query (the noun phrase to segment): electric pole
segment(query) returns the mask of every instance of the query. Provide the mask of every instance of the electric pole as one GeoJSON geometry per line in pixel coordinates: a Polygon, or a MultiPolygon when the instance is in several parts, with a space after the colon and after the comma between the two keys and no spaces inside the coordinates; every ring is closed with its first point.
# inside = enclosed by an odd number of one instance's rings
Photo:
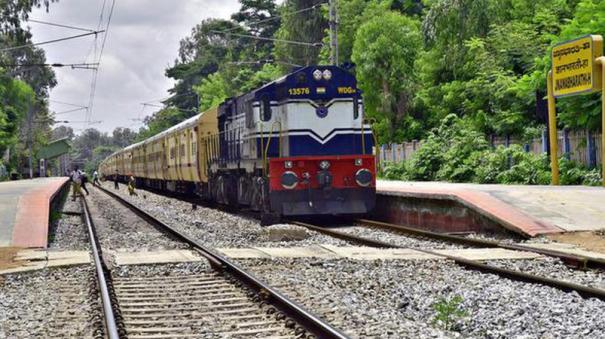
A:
{"type": "Polygon", "coordinates": [[[33,129],[35,110],[33,103],[29,105],[27,122],[28,120],[28,128],[27,139],[29,156],[28,160],[29,174],[29,178],[33,180],[33,133],[34,133],[33,129]]]}
{"type": "Polygon", "coordinates": [[[338,23],[336,3],[337,0],[329,0],[329,17],[330,39],[330,60],[331,64],[338,66],[339,62],[338,47],[338,23]]]}

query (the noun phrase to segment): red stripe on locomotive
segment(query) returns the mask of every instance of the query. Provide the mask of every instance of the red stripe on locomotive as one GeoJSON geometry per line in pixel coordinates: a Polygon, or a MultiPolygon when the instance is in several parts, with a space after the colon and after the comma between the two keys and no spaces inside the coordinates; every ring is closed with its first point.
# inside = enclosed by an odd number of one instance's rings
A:
{"type": "Polygon", "coordinates": [[[317,175],[320,170],[319,165],[321,161],[326,160],[330,162],[330,166],[328,170],[332,176],[332,182],[331,187],[336,189],[343,188],[356,188],[363,187],[356,183],[355,176],[358,171],[362,169],[368,169],[372,175],[372,181],[367,187],[375,187],[376,183],[375,156],[371,155],[340,155],[336,156],[312,156],[275,158],[269,159],[269,179],[271,191],[294,190],[304,190],[309,188],[309,185],[303,183],[303,174],[308,172],[311,188],[319,188],[317,175]],[[288,189],[282,186],[281,177],[285,172],[291,172],[295,173],[299,180],[298,184],[292,189],[288,189]],[[292,168],[286,168],[284,164],[288,161],[292,161],[292,168]],[[361,165],[356,165],[356,159],[361,159],[361,165]]]}

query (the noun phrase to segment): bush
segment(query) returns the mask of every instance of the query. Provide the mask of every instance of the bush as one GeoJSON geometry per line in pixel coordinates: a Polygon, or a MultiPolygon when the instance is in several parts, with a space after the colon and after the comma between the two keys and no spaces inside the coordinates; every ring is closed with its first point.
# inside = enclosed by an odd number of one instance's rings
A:
{"type": "Polygon", "coordinates": [[[584,176],[582,184],[584,185],[595,186],[601,186],[602,184],[603,179],[601,175],[602,175],[602,169],[600,168],[595,168],[587,171],[584,176]]]}
{"type": "Polygon", "coordinates": [[[394,180],[408,180],[408,175],[407,162],[401,162],[399,163],[389,163],[385,164],[382,175],[385,179],[394,180]]]}
{"type": "MultiPolygon", "coordinates": [[[[495,148],[490,148],[483,134],[475,130],[470,123],[452,114],[443,119],[439,127],[430,132],[428,137],[411,159],[402,163],[391,163],[385,166],[383,175],[386,179],[395,180],[405,180],[428,181],[435,180],[453,182],[473,182],[483,184],[507,184],[548,185],[551,181],[551,173],[549,159],[546,154],[538,155],[526,152],[520,145],[513,145],[509,147],[499,146],[495,148]]],[[[598,169],[588,170],[584,166],[563,157],[559,161],[561,185],[601,185],[601,173],[598,169]]]]}
{"type": "Polygon", "coordinates": [[[471,160],[473,153],[488,149],[488,144],[483,134],[473,129],[470,123],[463,119],[458,118],[455,114],[450,114],[442,120],[440,126],[432,131],[419,149],[410,160],[408,173],[411,180],[442,180],[460,182],[470,181],[474,174],[474,165],[471,160]]]}

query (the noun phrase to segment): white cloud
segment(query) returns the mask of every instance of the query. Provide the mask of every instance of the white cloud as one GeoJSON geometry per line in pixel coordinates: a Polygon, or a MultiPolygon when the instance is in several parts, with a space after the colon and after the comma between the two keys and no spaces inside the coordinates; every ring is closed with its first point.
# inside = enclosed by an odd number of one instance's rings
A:
{"type": "MultiPolygon", "coordinates": [[[[179,41],[190,33],[193,26],[210,17],[229,18],[231,14],[240,8],[237,0],[117,0],[98,76],[92,120],[103,120],[102,124],[91,126],[109,132],[118,126],[136,128],[142,125],[132,120],[142,118],[141,113],[149,114],[153,111],[148,108],[143,112],[142,102],[166,97],[174,82],[164,76],[165,68],[173,63],[177,56],[179,41]]],[[[41,9],[35,10],[30,17],[40,20],[95,29],[98,23],[102,0],[61,0],[57,3],[52,3],[48,13],[41,9]]],[[[51,93],[51,99],[84,105],[88,104],[92,71],[55,68],[58,84],[51,93]]],[[[74,63],[83,62],[93,46],[94,36],[42,46],[46,52],[48,62],[74,63]]],[[[43,41],[81,33],[77,31],[30,23],[34,41],[43,41]]],[[[61,120],[84,121],[85,111],[60,115],[61,120]]],[[[51,102],[51,110],[58,112],[72,108],[51,102]]],[[[71,124],[74,129],[85,128],[84,124],[71,124]]],[[[102,38],[100,34],[97,43],[99,49],[102,38]]]]}

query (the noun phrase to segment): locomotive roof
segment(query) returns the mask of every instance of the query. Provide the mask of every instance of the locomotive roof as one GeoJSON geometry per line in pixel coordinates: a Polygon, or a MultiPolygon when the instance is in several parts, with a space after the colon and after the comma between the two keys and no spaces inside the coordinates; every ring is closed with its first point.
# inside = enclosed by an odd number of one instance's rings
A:
{"type": "MultiPolygon", "coordinates": [[[[292,86],[298,85],[297,79],[299,74],[303,73],[307,76],[304,79],[306,80],[308,85],[313,77],[313,72],[318,69],[322,71],[329,70],[331,71],[333,77],[331,81],[334,83],[339,83],[356,84],[355,76],[345,69],[337,66],[329,65],[313,65],[298,68],[291,72],[277,79],[267,83],[258,88],[252,90],[239,96],[228,98],[219,105],[219,111],[218,115],[220,116],[225,114],[225,107],[229,105],[235,104],[240,100],[246,100],[252,97],[258,100],[260,95],[268,94],[274,98],[276,94],[275,92],[276,87],[286,83],[292,86]]],[[[322,81],[321,83],[312,82],[311,86],[322,85],[327,83],[322,81]]]]}

